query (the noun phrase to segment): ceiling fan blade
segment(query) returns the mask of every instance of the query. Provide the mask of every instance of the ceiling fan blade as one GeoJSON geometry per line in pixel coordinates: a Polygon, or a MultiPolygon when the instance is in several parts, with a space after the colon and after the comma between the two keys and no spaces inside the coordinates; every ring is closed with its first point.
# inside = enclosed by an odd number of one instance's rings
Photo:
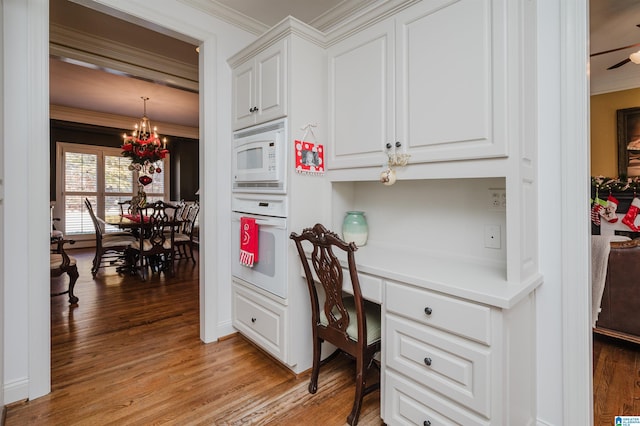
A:
{"type": "Polygon", "coordinates": [[[635,43],[637,44],[634,44],[617,48],[599,52],[590,55],[590,57],[592,57],[597,56],[609,53],[617,52],[618,51],[636,47],[640,46],[640,43],[635,43]]]}
{"type": "Polygon", "coordinates": [[[622,66],[627,63],[631,61],[629,60],[631,59],[627,58],[622,61],[607,68],[607,70],[610,70],[615,69],[622,66]]]}

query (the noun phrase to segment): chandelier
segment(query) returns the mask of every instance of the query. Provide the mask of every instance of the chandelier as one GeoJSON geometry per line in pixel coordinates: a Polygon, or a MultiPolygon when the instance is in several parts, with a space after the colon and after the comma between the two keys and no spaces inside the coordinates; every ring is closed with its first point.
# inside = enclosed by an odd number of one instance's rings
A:
{"type": "Polygon", "coordinates": [[[150,98],[142,96],[141,98],[144,104],[143,116],[139,123],[134,125],[134,129],[131,135],[125,133],[123,137],[122,156],[132,159],[128,170],[135,170],[141,173],[139,180],[141,184],[146,185],[152,182],[152,174],[161,172],[161,160],[164,159],[169,152],[166,147],[167,143],[166,137],[160,140],[157,132],[157,128],[151,126],[151,122],[146,115],[146,102],[150,98]]]}

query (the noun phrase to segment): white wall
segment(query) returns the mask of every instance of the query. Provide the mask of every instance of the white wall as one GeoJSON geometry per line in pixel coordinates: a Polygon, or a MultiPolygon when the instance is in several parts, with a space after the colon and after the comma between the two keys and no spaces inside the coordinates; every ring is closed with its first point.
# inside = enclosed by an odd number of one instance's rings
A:
{"type": "MultiPolygon", "coordinates": [[[[0,132],[0,235],[4,235],[4,160],[4,134],[0,132]]],[[[0,315],[0,402],[4,402],[4,320],[4,315],[0,315]]],[[[4,258],[0,255],[0,306],[4,306],[4,258]]],[[[4,81],[4,51],[3,42],[4,38],[2,32],[0,32],[0,59],[0,81],[4,81]]],[[[3,104],[0,102],[0,129],[4,129],[4,111],[3,104]]],[[[4,1],[0,0],[0,22],[3,22],[3,17],[4,1]]],[[[4,94],[3,85],[0,85],[0,99],[4,99],[4,94]]]]}

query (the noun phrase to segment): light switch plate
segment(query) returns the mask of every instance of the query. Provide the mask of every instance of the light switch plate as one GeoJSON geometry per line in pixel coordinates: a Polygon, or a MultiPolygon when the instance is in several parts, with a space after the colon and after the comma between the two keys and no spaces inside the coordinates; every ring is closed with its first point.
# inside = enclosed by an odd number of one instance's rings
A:
{"type": "Polygon", "coordinates": [[[484,230],[484,244],[485,248],[500,249],[501,247],[501,230],[499,225],[485,225],[484,230]]]}

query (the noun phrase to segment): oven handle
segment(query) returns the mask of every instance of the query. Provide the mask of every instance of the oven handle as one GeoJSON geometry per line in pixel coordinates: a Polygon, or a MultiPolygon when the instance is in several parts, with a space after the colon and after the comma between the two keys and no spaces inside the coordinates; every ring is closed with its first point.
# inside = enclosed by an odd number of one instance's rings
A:
{"type": "Polygon", "coordinates": [[[255,223],[260,226],[265,226],[274,227],[285,228],[287,227],[277,221],[273,221],[260,219],[256,219],[255,223]]]}

